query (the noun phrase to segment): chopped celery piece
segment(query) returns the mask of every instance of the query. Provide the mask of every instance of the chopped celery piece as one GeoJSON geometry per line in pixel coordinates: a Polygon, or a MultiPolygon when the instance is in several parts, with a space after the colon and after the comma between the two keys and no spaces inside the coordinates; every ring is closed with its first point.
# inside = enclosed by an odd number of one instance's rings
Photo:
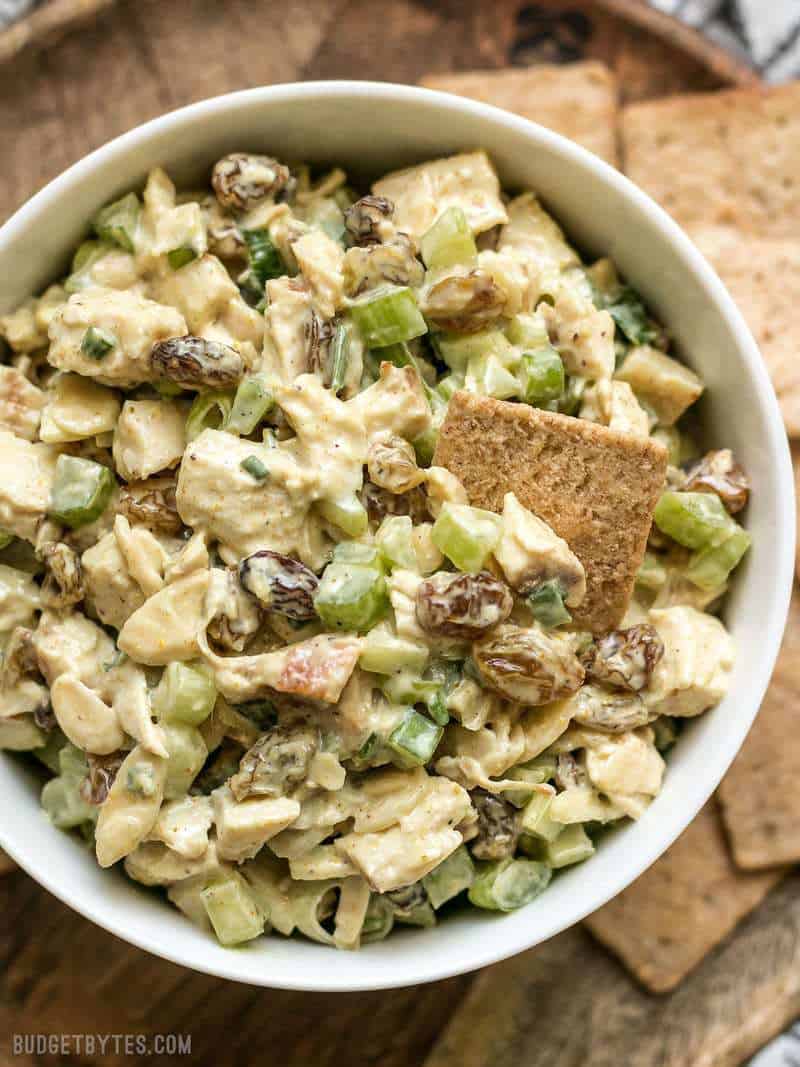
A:
{"type": "Polygon", "coordinates": [[[680,466],[682,458],[681,434],[676,426],[663,427],[659,426],[654,429],[651,434],[651,438],[661,444],[667,449],[668,459],[668,463],[676,467],[680,466]]]}
{"type": "Polygon", "coordinates": [[[558,411],[565,415],[575,416],[579,410],[586,387],[587,383],[586,379],[577,377],[570,377],[567,381],[564,393],[557,403],[558,411]]]}
{"type": "Polygon", "coordinates": [[[213,710],[217,696],[215,683],[212,675],[206,669],[179,662],[172,662],[166,667],[153,698],[153,706],[165,720],[180,722],[196,727],[206,720],[213,710]]]}
{"type": "Polygon", "coordinates": [[[663,754],[671,748],[677,740],[678,732],[677,723],[675,719],[667,716],[659,716],[651,725],[655,736],[654,741],[655,746],[659,752],[663,754]]]}
{"type": "Polygon", "coordinates": [[[335,329],[330,352],[330,367],[331,389],[335,396],[341,391],[344,385],[350,358],[350,341],[349,332],[345,323],[338,323],[335,329]]]}
{"type": "Polygon", "coordinates": [[[546,864],[531,860],[514,859],[510,857],[502,860],[481,864],[474,881],[468,892],[468,898],[473,905],[489,910],[512,911],[530,902],[546,888],[550,881],[552,874],[551,868],[546,864]]]}
{"type": "Polygon", "coordinates": [[[321,619],[330,628],[364,632],[370,629],[386,614],[389,604],[385,580],[381,569],[363,564],[331,562],[325,570],[314,597],[314,606],[321,619]]]}
{"type": "Polygon", "coordinates": [[[736,527],[728,539],[719,545],[709,547],[693,554],[685,571],[686,578],[695,585],[707,591],[712,591],[724,585],[733,569],[738,565],[750,546],[752,540],[749,534],[736,523],[736,527]]]}
{"type": "Polygon", "coordinates": [[[240,382],[233,400],[231,409],[224,426],[225,430],[237,435],[248,435],[252,433],[263,418],[274,406],[274,399],[261,376],[253,375],[245,378],[240,382]]]}
{"type": "Polygon", "coordinates": [[[360,500],[354,495],[336,501],[324,499],[318,502],[318,508],[324,518],[339,528],[350,537],[358,537],[365,533],[368,528],[368,516],[366,510],[360,500]]]}
{"type": "Polygon", "coordinates": [[[287,273],[286,267],[279,252],[266,229],[243,230],[243,236],[248,249],[250,264],[250,271],[259,289],[263,293],[265,284],[268,280],[280,277],[287,273]]]}
{"type": "Polygon", "coordinates": [[[7,531],[0,528],[0,549],[4,549],[11,543],[14,538],[14,535],[7,531]]]}
{"type": "Polygon", "coordinates": [[[561,832],[563,828],[561,824],[557,823],[548,816],[552,801],[552,796],[541,793],[534,793],[523,809],[520,827],[522,832],[552,842],[561,832]]]}
{"type": "Polygon", "coordinates": [[[658,339],[659,332],[650,319],[638,293],[630,287],[624,286],[614,297],[612,303],[599,302],[609,313],[614,321],[616,326],[633,345],[650,344],[658,339]]]}
{"type": "Polygon", "coordinates": [[[464,382],[463,377],[454,372],[442,378],[435,387],[440,396],[448,403],[455,393],[464,387],[464,382]]]}
{"type": "Polygon", "coordinates": [[[504,367],[495,354],[490,354],[485,356],[473,357],[467,365],[465,388],[481,395],[490,396],[496,399],[508,399],[519,396],[520,390],[520,383],[516,375],[504,367]]]}
{"type": "Polygon", "coordinates": [[[95,241],[86,241],[79,246],[73,258],[71,266],[71,272],[64,283],[64,287],[67,292],[72,294],[80,291],[93,284],[91,273],[93,266],[110,252],[113,246],[105,242],[95,241]]]}
{"type": "Polygon", "coordinates": [[[167,260],[171,269],[176,271],[180,269],[197,258],[197,252],[193,248],[186,246],[182,246],[171,250],[167,253],[167,260]]]}
{"type": "Polygon", "coordinates": [[[362,944],[383,940],[391,931],[394,924],[395,912],[389,900],[383,896],[373,893],[370,898],[362,927],[360,940],[362,944]]]}
{"type": "Polygon", "coordinates": [[[443,728],[412,708],[408,708],[403,719],[390,735],[387,742],[388,748],[393,752],[393,761],[402,769],[409,769],[415,766],[421,766],[430,761],[443,735],[443,728]]]}
{"type": "MultiPolygon", "coordinates": [[[[555,776],[556,762],[554,757],[546,756],[540,756],[528,762],[511,768],[504,774],[507,778],[531,785],[540,785],[548,782],[555,776]]],[[[509,789],[504,791],[503,797],[517,808],[525,808],[532,796],[531,789],[521,788],[519,790],[509,789]]]]}
{"type": "Polygon", "coordinates": [[[475,866],[466,846],[462,844],[447,858],[421,880],[433,909],[439,909],[443,904],[452,899],[471,886],[475,877],[475,866]]]}
{"type": "Polygon", "coordinates": [[[715,494],[707,493],[667,491],[660,496],[655,508],[654,519],[659,529],[679,543],[689,548],[697,550],[718,545],[729,538],[735,525],[719,498],[715,494]]]}
{"type": "Polygon", "coordinates": [[[410,340],[427,333],[427,325],[418,307],[413,293],[409,288],[395,287],[384,287],[372,291],[351,306],[350,313],[366,345],[371,348],[379,348],[410,340]]]}
{"type": "Polygon", "coordinates": [[[542,315],[535,313],[521,313],[512,318],[506,331],[506,336],[510,342],[524,349],[533,350],[549,345],[549,336],[547,326],[542,315]]]}
{"type": "Polygon", "coordinates": [[[666,568],[654,553],[647,551],[636,575],[636,582],[646,589],[656,592],[666,583],[668,575],[666,568]]]}
{"type": "Polygon", "coordinates": [[[555,840],[549,841],[545,850],[545,860],[552,868],[557,869],[583,861],[595,853],[594,845],[581,824],[577,823],[563,828],[561,832],[555,840]]]}
{"type": "Polygon", "coordinates": [[[140,202],[135,193],[130,193],[125,196],[101,209],[95,217],[92,223],[93,228],[100,239],[118,245],[128,252],[134,253],[134,241],[140,213],[140,202]]]}
{"type": "Polygon", "coordinates": [[[557,579],[550,579],[540,583],[526,596],[526,600],[535,619],[547,628],[553,628],[571,621],[572,617],[564,605],[565,590],[561,582],[557,579]]]}
{"type": "Polygon", "coordinates": [[[432,528],[431,537],[436,547],[462,571],[475,573],[481,570],[487,558],[498,542],[502,533],[502,519],[494,513],[466,505],[445,503],[432,528]]]}
{"type": "Polygon", "coordinates": [[[424,670],[428,657],[427,646],[393,635],[386,627],[376,627],[368,632],[364,640],[359,660],[359,664],[363,670],[375,673],[389,675],[398,671],[409,670],[417,672],[424,670]]]}
{"type": "Polygon", "coordinates": [[[435,346],[442,360],[456,373],[463,373],[472,358],[493,355],[497,357],[500,363],[504,366],[517,357],[508,339],[496,328],[465,335],[436,334],[435,346]]]}
{"type": "Polygon", "coordinates": [[[431,427],[412,442],[418,464],[422,467],[430,466],[432,462],[438,439],[439,430],[435,427],[431,427]]]}
{"type": "Polygon", "coordinates": [[[417,562],[412,540],[413,524],[409,515],[401,516],[386,516],[376,532],[376,542],[388,566],[411,570],[416,570],[417,562]]]}
{"type": "Polygon", "coordinates": [[[432,927],[436,925],[436,918],[434,910],[429,901],[426,900],[410,908],[394,907],[396,921],[409,925],[428,928],[432,927]]]}
{"type": "Polygon", "coordinates": [[[435,698],[441,688],[440,683],[432,680],[425,680],[410,670],[402,670],[387,677],[382,685],[382,690],[392,704],[413,704],[422,703],[427,704],[435,698]]]}
{"type": "Polygon", "coordinates": [[[52,518],[74,529],[92,522],[99,517],[106,508],[116,483],[113,474],[107,467],[93,461],[62,454],[58,457],[51,494],[49,513],[52,518]]]}
{"type": "Polygon", "coordinates": [[[420,243],[421,256],[426,266],[432,270],[460,265],[472,266],[477,262],[477,248],[473,234],[463,210],[455,206],[445,210],[421,238],[420,243]]]}
{"type": "Polygon", "coordinates": [[[240,464],[241,468],[255,480],[260,482],[268,479],[269,475],[269,469],[258,456],[254,454],[246,457],[240,464]]]}
{"type": "Polygon", "coordinates": [[[88,773],[88,766],[84,754],[71,743],[67,743],[60,750],[58,756],[59,775],[47,782],[41,792],[41,803],[50,821],[59,829],[71,829],[97,818],[98,808],[84,800],[80,791],[81,784],[88,773]]]}
{"type": "Polygon", "coordinates": [[[201,891],[201,900],[219,942],[225,946],[237,945],[254,939],[264,932],[266,918],[256,901],[247,883],[238,872],[230,871],[222,878],[215,880],[201,891]]]}
{"type": "Polygon", "coordinates": [[[564,368],[561,358],[555,349],[548,345],[523,353],[519,372],[523,399],[530,405],[540,405],[560,398],[565,388],[565,377],[564,368]]]}
{"type": "Polygon", "coordinates": [[[186,424],[186,431],[187,439],[190,443],[206,429],[219,429],[223,427],[229,418],[232,407],[232,398],[229,393],[221,392],[206,392],[197,394],[188,413],[186,424]]]}
{"type": "Polygon", "coordinates": [[[343,541],[334,546],[332,560],[336,563],[353,563],[371,566],[381,570],[385,569],[382,555],[378,547],[372,544],[355,541],[343,541]]]}
{"type": "Polygon", "coordinates": [[[426,702],[430,717],[439,725],[446,726],[450,720],[448,701],[450,694],[463,677],[461,665],[454,661],[441,661],[433,662],[425,673],[423,680],[436,682],[437,688],[433,694],[426,702]]]}
{"type": "Polygon", "coordinates": [[[183,796],[187,793],[203,766],[208,756],[208,749],[198,728],[180,721],[172,721],[164,719],[161,723],[168,755],[167,771],[164,786],[164,799],[171,799],[183,796]]]}
{"type": "Polygon", "coordinates": [[[80,346],[81,352],[89,358],[100,361],[107,356],[117,344],[117,340],[112,332],[93,326],[89,326],[84,333],[80,346]]]}

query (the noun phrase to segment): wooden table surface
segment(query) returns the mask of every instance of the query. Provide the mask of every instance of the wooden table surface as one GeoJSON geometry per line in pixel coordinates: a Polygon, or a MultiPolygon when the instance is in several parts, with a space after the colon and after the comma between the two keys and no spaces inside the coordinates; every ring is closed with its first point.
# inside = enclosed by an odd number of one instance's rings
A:
{"type": "MultiPolygon", "coordinates": [[[[603,58],[618,71],[628,98],[648,97],[685,89],[710,89],[747,77],[718,56],[709,61],[695,41],[655,20],[661,37],[649,34],[617,13],[631,7],[630,1],[522,3],[518,0],[383,0],[226,0],[121,0],[91,23],[44,50],[25,52],[0,69],[0,141],[4,147],[0,181],[0,220],[67,165],[115,135],[154,115],[209,95],[266,83],[310,78],[351,77],[412,82],[433,72],[590,57],[603,58]]],[[[18,871],[0,878],[0,1063],[61,1062],[58,1057],[13,1056],[13,1033],[186,1033],[192,1036],[191,1062],[216,1065],[273,1062],[288,1066],[411,1067],[421,1063],[473,981],[466,976],[416,989],[333,997],[256,989],[193,974],[134,949],[77,916],[18,871]]],[[[81,1063],[123,1063],[123,1055],[81,1055],[81,1063]]]]}

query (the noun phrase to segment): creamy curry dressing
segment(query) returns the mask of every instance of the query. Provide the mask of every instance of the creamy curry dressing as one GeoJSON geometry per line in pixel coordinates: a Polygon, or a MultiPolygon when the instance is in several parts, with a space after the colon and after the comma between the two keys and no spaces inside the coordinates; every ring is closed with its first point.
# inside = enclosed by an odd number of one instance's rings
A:
{"type": "Polygon", "coordinates": [[[747,478],[725,449],[701,457],[678,421],[703,390],[699,378],[669,352],[669,339],[607,259],[588,267],[532,192],[508,198],[486,153],[475,151],[388,174],[360,197],[338,169],[320,177],[265,156],[232,152],[213,167],[210,189],[179,194],[164,171],[98,213],[67,277],[0,320],[9,355],[0,372],[0,747],[34,753],[52,773],[41,800],[55,826],[83,831],[104,868],[121,861],[132,880],[164,888],[173,906],[226,945],[248,941],[271,929],[350,949],[386,936],[396,924],[431,926],[451,900],[505,912],[532,901],[560,868],[590,857],[603,824],[640,816],[658,793],[681,719],[713,708],[726,695],[735,654],[724,624],[713,614],[750,539],[734,517],[747,501],[747,478]],[[459,479],[431,461],[448,400],[460,388],[581,418],[631,437],[657,439],[669,450],[668,476],[626,618],[606,635],[580,632],[571,621],[588,588],[585,567],[566,541],[508,490],[500,516],[470,507],[459,479]]]}

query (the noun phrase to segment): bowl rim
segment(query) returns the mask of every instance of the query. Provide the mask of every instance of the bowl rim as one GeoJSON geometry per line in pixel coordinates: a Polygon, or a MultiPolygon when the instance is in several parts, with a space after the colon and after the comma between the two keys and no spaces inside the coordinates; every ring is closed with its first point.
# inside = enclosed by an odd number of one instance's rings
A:
{"type": "Polygon", "coordinates": [[[466,112],[488,123],[503,126],[549,148],[595,174],[635,205],[678,253],[738,341],[739,353],[756,387],[758,403],[766,413],[767,439],[763,442],[776,465],[776,492],[780,534],[775,564],[774,599],[752,690],[761,694],[744,729],[725,737],[709,756],[710,773],[681,811],[681,819],[663,820],[622,876],[606,883],[600,893],[586,894],[591,903],[554,922],[547,938],[519,936],[510,945],[501,938],[474,936],[469,959],[448,964],[446,954],[428,954],[422,937],[414,975],[387,975],[387,968],[379,967],[375,979],[337,980],[337,968],[310,968],[308,978],[245,974],[237,966],[237,953],[227,951],[225,964],[194,959],[151,936],[132,934],[89,894],[73,894],[49,872],[46,856],[24,842],[8,840],[5,826],[0,822],[0,846],[37,882],[71,908],[100,927],[147,952],[199,972],[245,983],[310,992],[343,992],[387,989],[434,981],[473,971],[519,953],[573,926],[631,884],[683,833],[716,788],[741,746],[757,714],[773,670],[785,626],[793,584],[795,527],[794,482],[790,453],[778,403],[764,363],[747,324],[719,277],[685,232],[651,197],[609,164],[568,139],[536,123],[490,105],[446,93],[403,84],[339,79],[263,86],[215,96],[150,119],[91,151],[47,184],[16,211],[0,229],[0,250],[36,221],[39,211],[67,197],[95,168],[131,152],[151,138],[212,114],[257,102],[268,104],[325,97],[369,96],[374,102],[427,102],[441,112],[466,112]]]}

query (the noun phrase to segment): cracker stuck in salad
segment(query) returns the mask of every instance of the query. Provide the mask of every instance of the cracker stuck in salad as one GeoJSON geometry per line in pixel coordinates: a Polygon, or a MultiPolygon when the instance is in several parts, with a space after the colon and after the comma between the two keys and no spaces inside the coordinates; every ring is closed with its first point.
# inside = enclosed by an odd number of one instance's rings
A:
{"type": "MultiPolygon", "coordinates": [[[[40,799],[52,826],[82,835],[102,868],[118,865],[228,946],[273,932],[349,949],[388,936],[397,925],[430,927],[461,905],[504,913],[532,902],[561,870],[590,858],[605,827],[641,816],[662,788],[666,754],[685,719],[717,706],[727,690],[735,653],[717,610],[751,539],[739,521],[750,492],[746,475],[724,446],[702,454],[691,432],[691,411],[704,383],[670,352],[670,337],[607,258],[587,266],[531,191],[507,196],[486,153],[474,151],[385,175],[363,196],[338,168],[322,174],[265,156],[235,151],[214,163],[208,188],[178,192],[163,169],[97,213],[66,277],[0,319],[6,352],[0,370],[0,747],[35,758],[50,772],[40,799]],[[548,519],[532,510],[523,484],[505,484],[491,511],[434,457],[444,420],[457,436],[464,394],[498,406],[509,426],[534,409],[548,436],[548,519]],[[640,447],[647,455],[656,497],[634,505],[643,533],[613,550],[601,501],[584,510],[598,537],[577,554],[576,495],[560,487],[559,470],[577,439],[593,467],[640,447]],[[607,572],[617,576],[614,606],[597,597],[607,572]]],[[[477,477],[486,461],[479,435],[468,457],[477,477]]],[[[514,462],[525,468],[533,438],[520,435],[514,462]]]]}

